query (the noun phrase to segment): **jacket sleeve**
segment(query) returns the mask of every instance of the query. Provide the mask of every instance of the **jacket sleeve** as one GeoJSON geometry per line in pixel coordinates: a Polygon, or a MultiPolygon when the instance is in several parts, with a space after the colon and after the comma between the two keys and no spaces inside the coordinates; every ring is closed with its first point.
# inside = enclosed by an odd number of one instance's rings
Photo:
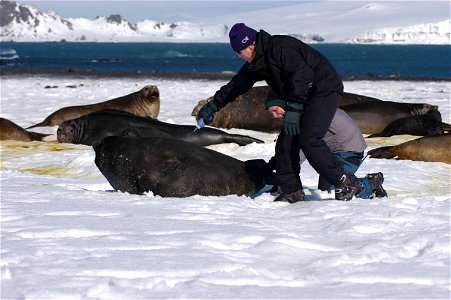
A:
{"type": "Polygon", "coordinates": [[[269,58],[271,73],[278,86],[282,87],[282,99],[288,102],[306,103],[307,101],[309,90],[312,86],[314,78],[314,73],[312,68],[308,65],[306,55],[298,44],[289,39],[290,40],[280,40],[275,43],[271,43],[269,58]]]}
{"type": "Polygon", "coordinates": [[[248,63],[246,63],[234,77],[227,84],[223,86],[215,93],[214,98],[215,103],[220,109],[229,103],[234,101],[238,96],[245,93],[254,85],[257,80],[251,73],[252,72],[247,72],[248,63]]]}

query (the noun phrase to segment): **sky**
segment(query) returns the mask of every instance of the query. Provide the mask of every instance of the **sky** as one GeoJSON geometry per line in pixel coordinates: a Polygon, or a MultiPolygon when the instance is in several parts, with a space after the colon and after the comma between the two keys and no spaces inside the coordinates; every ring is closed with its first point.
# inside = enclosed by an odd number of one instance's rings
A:
{"type": "Polygon", "coordinates": [[[301,1],[195,1],[151,1],[147,0],[139,1],[56,1],[42,1],[38,0],[24,1],[17,1],[17,2],[31,5],[43,11],[55,11],[60,17],[68,18],[85,17],[83,18],[93,19],[97,16],[107,16],[113,14],[120,14],[130,22],[135,23],[146,19],[157,20],[165,22],[186,21],[193,21],[202,18],[207,18],[237,13],[241,13],[257,9],[262,9],[296,4],[301,1]]]}
{"type": "MultiPolygon", "coordinates": [[[[32,129],[38,132],[52,133],[47,142],[28,142],[2,141],[0,171],[1,219],[1,299],[350,299],[450,299],[450,165],[442,163],[367,158],[357,172],[358,177],[378,171],[385,173],[384,186],[390,197],[379,199],[357,199],[347,202],[333,200],[333,194],[316,190],[318,175],[307,162],[302,165],[301,175],[307,201],[294,204],[273,202],[274,196],[264,193],[255,198],[234,195],[222,196],[194,196],[183,198],[162,197],[149,193],[142,195],[115,192],[94,163],[95,153],[90,146],[56,143],[56,126],[32,129]]],[[[49,114],[63,107],[95,103],[132,93],[149,84],[157,85],[161,94],[160,120],[170,123],[195,125],[191,111],[198,101],[214,94],[225,81],[191,80],[172,80],[153,78],[50,77],[32,75],[2,78],[1,115],[24,127],[43,120],[49,114]]],[[[450,122],[450,82],[386,81],[353,81],[344,83],[346,91],[392,101],[438,104],[445,122],[450,122]]],[[[235,144],[214,145],[209,148],[240,160],[260,158],[267,160],[274,154],[276,134],[245,130],[232,129],[226,131],[248,135],[264,140],[264,144],[251,144],[241,147],[235,144]]],[[[415,137],[405,135],[386,138],[367,139],[368,150],[381,146],[397,144],[415,137]]]]}

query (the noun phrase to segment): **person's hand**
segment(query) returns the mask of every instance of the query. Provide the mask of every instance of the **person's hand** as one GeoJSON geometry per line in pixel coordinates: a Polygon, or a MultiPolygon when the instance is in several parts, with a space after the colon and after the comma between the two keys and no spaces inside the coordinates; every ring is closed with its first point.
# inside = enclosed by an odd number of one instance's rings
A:
{"type": "Polygon", "coordinates": [[[284,128],[285,134],[290,135],[299,135],[300,133],[300,119],[302,112],[303,114],[304,107],[302,103],[287,102],[286,109],[284,117],[284,128]]]}
{"type": "Polygon", "coordinates": [[[206,103],[199,111],[198,115],[199,119],[202,119],[205,125],[208,125],[212,120],[215,112],[219,111],[219,108],[215,105],[213,101],[209,101],[211,102],[206,103]]]}
{"type": "Polygon", "coordinates": [[[272,106],[268,108],[268,111],[272,114],[273,118],[277,119],[281,119],[282,120],[284,116],[285,112],[285,111],[282,107],[278,106],[272,106]]]}

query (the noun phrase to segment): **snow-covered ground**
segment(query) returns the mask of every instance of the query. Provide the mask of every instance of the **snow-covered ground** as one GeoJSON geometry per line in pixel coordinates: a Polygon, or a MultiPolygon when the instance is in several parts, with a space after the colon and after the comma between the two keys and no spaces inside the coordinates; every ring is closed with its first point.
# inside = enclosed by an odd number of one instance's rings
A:
{"type": "MultiPolygon", "coordinates": [[[[408,298],[450,299],[450,165],[439,163],[367,159],[357,173],[361,175],[382,170],[386,178],[385,185],[389,198],[344,202],[332,200],[334,196],[316,190],[317,174],[306,162],[301,172],[307,198],[306,202],[294,204],[274,203],[272,195],[265,193],[254,199],[232,195],[224,197],[161,198],[150,193],[141,196],[115,192],[94,164],[94,153],[91,147],[81,145],[59,144],[52,135],[48,142],[27,142],[1,141],[1,299],[116,299],[195,298],[261,299],[278,298],[408,298]]],[[[161,94],[160,120],[180,124],[195,124],[190,112],[198,100],[209,97],[225,82],[221,81],[119,78],[52,78],[36,76],[5,77],[1,78],[1,117],[7,118],[24,127],[37,123],[54,111],[65,106],[94,103],[131,93],[149,84],[158,85],[161,94]],[[59,88],[44,89],[47,85],[59,88]]],[[[450,122],[450,82],[353,81],[345,83],[345,90],[382,99],[403,102],[426,102],[439,105],[445,122],[450,122]]],[[[274,151],[274,134],[234,129],[230,132],[247,134],[266,140],[265,144],[253,144],[241,147],[231,143],[209,147],[241,160],[257,158],[269,159],[274,151]]],[[[369,149],[383,145],[394,144],[413,138],[408,136],[368,140],[369,149]]],[[[40,132],[56,133],[54,128],[36,128],[40,132]]]]}

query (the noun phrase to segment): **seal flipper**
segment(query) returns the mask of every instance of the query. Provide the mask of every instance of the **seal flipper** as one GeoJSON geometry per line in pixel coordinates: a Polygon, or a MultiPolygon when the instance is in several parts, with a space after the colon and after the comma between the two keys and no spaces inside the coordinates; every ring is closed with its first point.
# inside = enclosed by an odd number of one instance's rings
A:
{"type": "Polygon", "coordinates": [[[378,148],[368,151],[368,153],[369,157],[374,158],[385,158],[389,159],[390,158],[394,158],[396,155],[392,153],[391,152],[394,146],[386,146],[378,148]]]}
{"type": "Polygon", "coordinates": [[[274,175],[273,171],[266,161],[262,159],[252,159],[244,162],[245,166],[245,170],[248,177],[256,186],[256,192],[263,188],[268,182],[268,178],[270,178],[274,175]]]}
{"type": "Polygon", "coordinates": [[[264,141],[248,136],[241,135],[235,134],[228,134],[224,139],[225,141],[223,142],[228,143],[236,143],[240,146],[244,146],[255,142],[256,143],[264,143],[264,141]]]}

